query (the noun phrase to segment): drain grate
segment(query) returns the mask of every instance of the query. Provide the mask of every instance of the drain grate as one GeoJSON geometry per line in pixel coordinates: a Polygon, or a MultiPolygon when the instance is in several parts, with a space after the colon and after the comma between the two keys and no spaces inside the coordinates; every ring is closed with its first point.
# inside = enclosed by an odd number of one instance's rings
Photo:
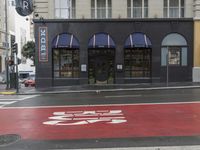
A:
{"type": "Polygon", "coordinates": [[[21,137],[19,135],[15,134],[8,134],[4,135],[0,135],[0,147],[3,146],[5,146],[15,143],[21,139],[21,137]]]}

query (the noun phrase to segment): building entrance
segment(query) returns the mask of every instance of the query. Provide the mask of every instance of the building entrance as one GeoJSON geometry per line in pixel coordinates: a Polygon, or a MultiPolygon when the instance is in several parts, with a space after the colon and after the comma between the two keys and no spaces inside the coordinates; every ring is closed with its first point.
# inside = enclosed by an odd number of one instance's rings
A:
{"type": "Polygon", "coordinates": [[[115,54],[113,49],[100,49],[98,50],[89,50],[89,62],[88,60],[89,66],[89,84],[113,84],[114,82],[115,77],[114,72],[114,59],[115,54]]]}

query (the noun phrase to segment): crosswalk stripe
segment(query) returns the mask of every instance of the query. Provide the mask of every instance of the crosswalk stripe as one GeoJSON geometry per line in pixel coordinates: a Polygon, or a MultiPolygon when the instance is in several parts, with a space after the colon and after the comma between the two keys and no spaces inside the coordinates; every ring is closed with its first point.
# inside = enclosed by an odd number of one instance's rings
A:
{"type": "Polygon", "coordinates": [[[16,102],[17,101],[12,101],[10,102],[0,102],[0,105],[6,105],[11,104],[16,102]]]}
{"type": "Polygon", "coordinates": [[[0,101],[20,101],[22,99],[0,99],[0,101]]]}
{"type": "Polygon", "coordinates": [[[33,96],[28,96],[20,98],[12,99],[14,98],[4,98],[6,97],[2,98],[0,96],[0,101],[10,100],[11,102],[11,100],[18,101],[24,100],[32,98],[39,96],[40,95],[31,95],[33,96]]]}

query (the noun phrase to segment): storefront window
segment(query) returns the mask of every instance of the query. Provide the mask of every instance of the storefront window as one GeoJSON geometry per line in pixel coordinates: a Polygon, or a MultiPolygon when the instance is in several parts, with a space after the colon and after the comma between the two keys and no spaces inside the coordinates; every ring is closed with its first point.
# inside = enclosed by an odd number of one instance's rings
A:
{"type": "Polygon", "coordinates": [[[125,77],[150,77],[151,73],[150,74],[151,68],[151,49],[142,49],[136,48],[138,49],[125,49],[125,53],[124,57],[125,61],[125,77]]]}
{"type": "Polygon", "coordinates": [[[128,18],[147,18],[148,16],[148,0],[128,0],[127,3],[128,7],[127,5],[128,18]]]}
{"type": "Polygon", "coordinates": [[[180,65],[180,47],[170,47],[169,50],[169,65],[180,65]]]}
{"type": "Polygon", "coordinates": [[[54,54],[53,58],[54,62],[54,77],[57,78],[78,78],[79,76],[79,52],[78,50],[70,49],[71,50],[63,49],[54,49],[54,54]]]}
{"type": "Polygon", "coordinates": [[[187,43],[185,39],[182,35],[174,33],[167,35],[164,39],[162,43],[161,56],[161,66],[166,66],[168,62],[168,65],[187,66],[187,43]]]}

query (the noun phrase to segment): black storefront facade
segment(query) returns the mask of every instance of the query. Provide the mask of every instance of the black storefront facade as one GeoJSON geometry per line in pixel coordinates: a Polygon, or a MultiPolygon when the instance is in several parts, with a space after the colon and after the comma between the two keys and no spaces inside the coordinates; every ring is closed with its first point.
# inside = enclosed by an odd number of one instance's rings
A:
{"type": "Polygon", "coordinates": [[[66,86],[71,85],[96,84],[124,84],[143,83],[166,82],[167,78],[167,67],[168,71],[169,82],[179,82],[192,81],[193,53],[193,19],[154,19],[134,20],[130,19],[94,20],[85,20],[35,20],[36,56],[36,87],[66,86]]]}

